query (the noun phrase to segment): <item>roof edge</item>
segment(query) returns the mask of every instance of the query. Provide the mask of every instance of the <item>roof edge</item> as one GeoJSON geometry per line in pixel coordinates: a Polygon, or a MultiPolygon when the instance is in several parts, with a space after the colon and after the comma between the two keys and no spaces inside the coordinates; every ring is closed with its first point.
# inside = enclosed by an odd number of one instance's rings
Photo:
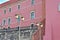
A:
{"type": "Polygon", "coordinates": [[[9,1],[8,1],[4,3],[0,4],[0,9],[2,7],[10,4],[18,1],[19,0],[11,0],[9,1]]]}

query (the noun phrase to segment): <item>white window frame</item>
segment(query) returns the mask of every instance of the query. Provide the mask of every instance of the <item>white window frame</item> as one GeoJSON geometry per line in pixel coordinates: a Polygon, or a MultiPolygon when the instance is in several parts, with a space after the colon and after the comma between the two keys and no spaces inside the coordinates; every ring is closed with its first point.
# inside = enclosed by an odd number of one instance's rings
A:
{"type": "Polygon", "coordinates": [[[32,19],[31,17],[31,13],[34,12],[34,18],[33,19],[35,19],[35,11],[31,11],[30,14],[30,19],[32,19]]]}

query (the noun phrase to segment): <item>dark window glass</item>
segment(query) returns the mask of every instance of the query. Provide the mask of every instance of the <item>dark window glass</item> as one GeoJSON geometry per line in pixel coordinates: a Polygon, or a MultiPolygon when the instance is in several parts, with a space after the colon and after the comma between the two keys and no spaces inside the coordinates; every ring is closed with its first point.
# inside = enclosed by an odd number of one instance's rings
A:
{"type": "Polygon", "coordinates": [[[6,21],[7,20],[3,20],[3,25],[5,25],[6,21]]]}
{"type": "Polygon", "coordinates": [[[11,19],[9,17],[8,21],[8,25],[10,25],[10,23],[11,19]]]}
{"type": "Polygon", "coordinates": [[[18,9],[20,9],[20,5],[18,5],[18,9]]]}
{"type": "Polygon", "coordinates": [[[4,10],[4,14],[6,14],[6,10],[4,10]]]}
{"type": "Polygon", "coordinates": [[[11,8],[9,8],[9,12],[11,12],[11,8]]]}
{"type": "Polygon", "coordinates": [[[31,12],[31,19],[34,19],[35,17],[35,12],[31,12]]]}

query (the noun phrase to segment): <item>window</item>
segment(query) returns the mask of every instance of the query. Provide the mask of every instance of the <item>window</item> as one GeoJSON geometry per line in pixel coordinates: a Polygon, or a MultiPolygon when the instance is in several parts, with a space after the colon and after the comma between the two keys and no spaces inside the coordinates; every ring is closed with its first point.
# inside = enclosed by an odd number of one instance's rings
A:
{"type": "Polygon", "coordinates": [[[6,23],[6,20],[4,18],[3,23],[3,27],[6,23]]]}
{"type": "Polygon", "coordinates": [[[31,28],[35,27],[34,26],[33,22],[31,25],[31,28]]]}
{"type": "Polygon", "coordinates": [[[58,5],[58,11],[60,11],[60,2],[58,5]]]}
{"type": "Polygon", "coordinates": [[[12,19],[8,18],[8,25],[10,25],[11,20],[12,19]]]}
{"type": "Polygon", "coordinates": [[[20,5],[18,5],[18,9],[20,9],[20,5]]]}
{"type": "Polygon", "coordinates": [[[34,27],[34,23],[31,23],[31,25],[30,29],[34,31],[35,30],[33,30],[35,26],[34,27]]]}
{"type": "Polygon", "coordinates": [[[9,12],[11,12],[11,8],[9,8],[9,12]]]}
{"type": "Polygon", "coordinates": [[[6,14],[6,10],[4,10],[4,14],[6,14]]]}
{"type": "Polygon", "coordinates": [[[33,10],[31,13],[31,19],[34,19],[35,17],[35,12],[33,10]]]}
{"type": "Polygon", "coordinates": [[[34,5],[35,1],[36,0],[31,0],[31,4],[34,5]]]}

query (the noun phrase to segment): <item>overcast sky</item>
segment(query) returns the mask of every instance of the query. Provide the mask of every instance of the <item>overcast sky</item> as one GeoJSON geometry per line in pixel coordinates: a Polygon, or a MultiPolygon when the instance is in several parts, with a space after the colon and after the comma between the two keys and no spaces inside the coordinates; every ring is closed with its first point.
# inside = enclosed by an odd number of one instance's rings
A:
{"type": "Polygon", "coordinates": [[[0,4],[1,4],[8,1],[10,0],[0,0],[0,4]]]}

